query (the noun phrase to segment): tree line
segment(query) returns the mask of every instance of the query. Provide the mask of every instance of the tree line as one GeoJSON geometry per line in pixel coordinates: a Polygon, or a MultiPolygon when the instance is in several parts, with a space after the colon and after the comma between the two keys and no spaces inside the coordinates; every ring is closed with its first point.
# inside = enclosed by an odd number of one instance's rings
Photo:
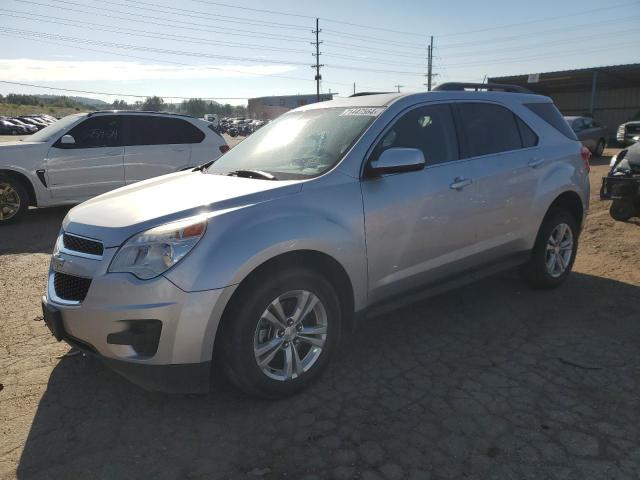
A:
{"type": "Polygon", "coordinates": [[[165,111],[190,115],[196,117],[201,117],[206,114],[217,114],[223,117],[237,117],[246,115],[246,107],[227,104],[222,104],[212,101],[208,101],[200,99],[193,99],[185,100],[180,103],[165,103],[164,99],[156,96],[148,97],[143,101],[140,101],[130,104],[123,100],[117,100],[112,103],[113,109],[121,110],[165,111]]]}

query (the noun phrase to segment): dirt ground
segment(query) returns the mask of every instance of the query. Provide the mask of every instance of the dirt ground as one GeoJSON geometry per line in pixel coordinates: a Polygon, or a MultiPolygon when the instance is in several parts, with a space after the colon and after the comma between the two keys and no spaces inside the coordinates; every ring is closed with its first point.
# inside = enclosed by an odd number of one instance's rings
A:
{"type": "Polygon", "coordinates": [[[223,380],[217,380],[209,396],[173,396],[141,390],[88,357],[62,357],[70,348],[54,340],[41,320],[40,305],[52,244],[67,209],[30,210],[25,222],[0,230],[0,459],[0,478],[211,479],[235,478],[348,479],[629,479],[640,478],[640,220],[616,223],[608,215],[608,203],[598,200],[600,177],[607,171],[608,157],[593,160],[591,209],[572,276],[561,288],[548,292],[530,291],[512,271],[366,322],[344,343],[321,381],[297,397],[273,402],[260,401],[238,393],[223,380]]]}

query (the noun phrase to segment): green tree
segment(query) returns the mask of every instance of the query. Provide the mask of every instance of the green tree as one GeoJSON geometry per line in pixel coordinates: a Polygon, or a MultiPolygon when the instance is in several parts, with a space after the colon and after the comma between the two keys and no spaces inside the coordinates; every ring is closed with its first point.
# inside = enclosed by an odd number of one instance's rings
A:
{"type": "Polygon", "coordinates": [[[159,111],[163,110],[165,104],[163,99],[156,96],[147,97],[142,104],[142,110],[147,111],[159,111]]]}

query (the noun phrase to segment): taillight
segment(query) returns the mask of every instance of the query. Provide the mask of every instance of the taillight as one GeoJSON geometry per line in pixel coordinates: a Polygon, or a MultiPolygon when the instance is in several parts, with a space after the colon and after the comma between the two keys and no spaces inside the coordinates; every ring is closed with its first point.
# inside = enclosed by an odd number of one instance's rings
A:
{"type": "Polygon", "coordinates": [[[589,162],[591,155],[591,153],[587,147],[582,146],[581,151],[581,157],[585,165],[587,172],[590,172],[590,166],[589,162]]]}
{"type": "Polygon", "coordinates": [[[230,147],[228,145],[224,144],[219,147],[220,152],[223,154],[230,150],[230,147]]]}

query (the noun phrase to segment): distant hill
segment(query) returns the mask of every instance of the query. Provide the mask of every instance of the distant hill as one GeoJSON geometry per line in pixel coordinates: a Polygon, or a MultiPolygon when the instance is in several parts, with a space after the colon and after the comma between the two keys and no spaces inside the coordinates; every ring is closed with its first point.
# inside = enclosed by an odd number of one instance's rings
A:
{"type": "MultiPolygon", "coordinates": [[[[78,103],[86,106],[101,107],[106,107],[111,105],[111,104],[101,100],[97,99],[79,96],[64,96],[67,98],[78,103]]],[[[37,95],[32,95],[35,97],[48,100],[54,100],[62,97],[58,95],[42,94],[37,95]]]]}

